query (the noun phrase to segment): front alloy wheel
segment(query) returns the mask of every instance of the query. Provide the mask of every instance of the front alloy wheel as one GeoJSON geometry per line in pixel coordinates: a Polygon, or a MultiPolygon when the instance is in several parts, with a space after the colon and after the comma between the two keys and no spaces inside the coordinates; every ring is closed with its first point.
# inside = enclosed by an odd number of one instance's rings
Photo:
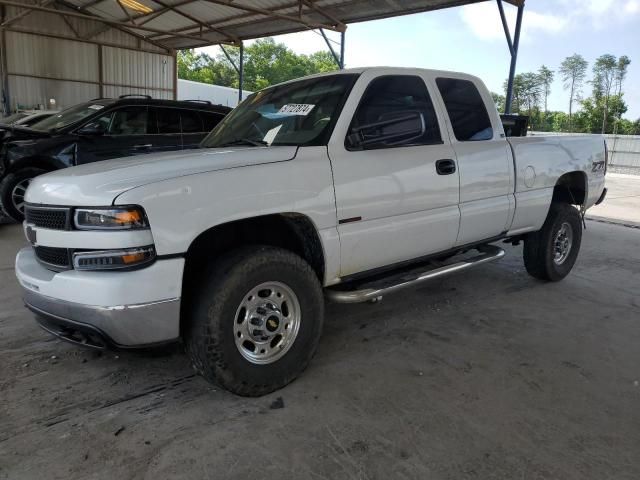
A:
{"type": "Polygon", "coordinates": [[[308,365],[316,350],[322,330],[324,301],[321,285],[315,271],[299,256],[284,249],[266,246],[243,247],[216,259],[210,271],[198,282],[199,291],[185,301],[185,305],[192,305],[183,334],[187,351],[196,370],[209,381],[217,383],[234,393],[246,396],[260,396],[281,388],[296,378],[308,365]]]}
{"type": "Polygon", "coordinates": [[[296,295],[291,288],[280,282],[264,282],[251,290],[245,296],[236,314],[236,323],[234,328],[236,345],[242,356],[250,362],[256,364],[269,364],[276,361],[287,353],[295,341],[299,330],[301,317],[300,306],[296,295]]]}

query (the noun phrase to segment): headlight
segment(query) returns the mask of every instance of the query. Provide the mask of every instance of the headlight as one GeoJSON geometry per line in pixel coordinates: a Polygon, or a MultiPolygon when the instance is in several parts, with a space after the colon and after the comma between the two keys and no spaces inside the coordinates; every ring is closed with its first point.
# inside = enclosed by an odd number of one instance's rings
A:
{"type": "Polygon", "coordinates": [[[143,209],[138,206],[127,206],[123,207],[91,208],[86,209],[80,208],[75,210],[74,221],[76,228],[82,230],[120,230],[143,229],[148,228],[148,223],[143,209]]]}
{"type": "Polygon", "coordinates": [[[76,270],[107,270],[136,268],[147,264],[154,261],[156,254],[153,246],[114,250],[103,250],[76,252],[73,255],[73,265],[76,270]]]}

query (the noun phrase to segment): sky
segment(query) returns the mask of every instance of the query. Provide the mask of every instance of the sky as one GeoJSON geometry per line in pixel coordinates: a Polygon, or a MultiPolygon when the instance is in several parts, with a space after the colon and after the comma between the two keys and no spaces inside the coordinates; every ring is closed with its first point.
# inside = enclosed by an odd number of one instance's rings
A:
{"type": "MultiPolygon", "coordinates": [[[[510,58],[496,3],[490,0],[482,3],[413,15],[348,25],[345,46],[345,67],[380,66],[397,66],[429,68],[460,71],[480,76],[492,91],[503,93],[502,85],[508,75],[510,58]]],[[[605,53],[630,56],[631,61],[624,87],[628,110],[624,117],[634,120],[640,118],[640,0],[527,0],[524,12],[517,68],[517,73],[538,70],[542,64],[557,72],[548,101],[550,110],[568,110],[568,93],[564,90],[558,71],[563,59],[575,53],[581,54],[589,63],[589,79],[594,59],[605,53]]],[[[308,31],[274,37],[296,52],[307,54],[328,48],[319,33],[308,31]]],[[[505,10],[513,33],[515,24],[516,8],[505,3],[505,10]]],[[[585,97],[591,94],[591,86],[585,83],[583,92],[585,97]]],[[[339,34],[328,32],[331,38],[339,42],[339,34]]],[[[215,54],[217,46],[201,49],[215,54]]]]}

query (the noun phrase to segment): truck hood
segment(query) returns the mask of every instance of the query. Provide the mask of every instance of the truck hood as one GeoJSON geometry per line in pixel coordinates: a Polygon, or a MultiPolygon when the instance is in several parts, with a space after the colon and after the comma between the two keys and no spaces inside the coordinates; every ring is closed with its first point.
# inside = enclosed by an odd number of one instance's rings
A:
{"type": "Polygon", "coordinates": [[[274,146],[272,147],[242,147],[193,150],[136,156],[104,161],[55,171],[35,178],[30,185],[26,193],[27,203],[54,205],[89,206],[109,205],[119,194],[136,187],[182,176],[261,164],[292,160],[296,156],[297,146],[274,146]]]}

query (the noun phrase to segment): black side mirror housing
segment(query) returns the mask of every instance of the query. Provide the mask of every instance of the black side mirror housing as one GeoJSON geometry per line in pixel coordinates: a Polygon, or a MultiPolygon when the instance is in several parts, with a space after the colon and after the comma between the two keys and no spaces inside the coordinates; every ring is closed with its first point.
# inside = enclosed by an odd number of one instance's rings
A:
{"type": "Polygon", "coordinates": [[[426,128],[424,117],[421,112],[411,111],[404,112],[393,112],[391,118],[382,119],[378,121],[353,128],[347,138],[348,145],[353,148],[365,148],[370,145],[382,143],[388,146],[401,143],[408,143],[424,135],[426,128]]]}

